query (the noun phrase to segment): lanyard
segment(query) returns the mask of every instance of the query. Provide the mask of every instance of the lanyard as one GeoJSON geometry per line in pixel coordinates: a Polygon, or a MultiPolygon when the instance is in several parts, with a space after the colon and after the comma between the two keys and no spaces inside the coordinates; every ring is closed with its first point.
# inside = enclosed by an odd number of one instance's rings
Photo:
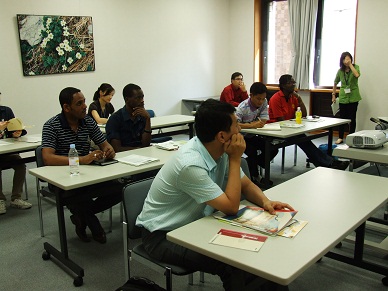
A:
{"type": "Polygon", "coordinates": [[[348,86],[348,81],[350,77],[349,78],[350,72],[351,71],[347,72],[344,72],[344,75],[345,85],[348,86]]]}

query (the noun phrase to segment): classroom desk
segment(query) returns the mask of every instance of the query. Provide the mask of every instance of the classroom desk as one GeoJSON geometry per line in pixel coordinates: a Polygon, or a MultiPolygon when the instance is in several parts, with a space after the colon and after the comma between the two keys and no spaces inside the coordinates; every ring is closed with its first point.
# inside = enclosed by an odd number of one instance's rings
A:
{"type": "MultiPolygon", "coordinates": [[[[161,168],[164,164],[174,153],[174,151],[166,151],[152,146],[118,153],[115,157],[122,157],[133,154],[159,158],[159,161],[153,162],[137,167],[121,163],[116,163],[102,167],[97,165],[80,165],[80,172],[79,176],[69,176],[69,166],[48,166],[31,169],[29,169],[29,173],[40,179],[48,182],[64,190],[70,190],[98,183],[112,180],[136,174],[161,168]]],[[[69,269],[74,272],[77,276],[74,280],[74,286],[80,286],[83,282],[84,270],[69,258],[68,251],[65,223],[63,207],[64,207],[63,198],[56,192],[56,203],[58,219],[58,223],[60,242],[60,251],[46,241],[44,244],[45,251],[41,257],[47,260],[52,255],[60,262],[69,269]]]]}
{"type": "Polygon", "coordinates": [[[282,285],[288,285],[324,255],[388,276],[388,268],[363,261],[363,245],[365,226],[365,222],[373,213],[376,209],[388,201],[388,179],[380,177],[360,174],[351,172],[319,167],[265,191],[266,195],[271,199],[287,202],[299,211],[295,218],[309,222],[294,239],[279,237],[269,237],[258,253],[254,252],[210,244],[210,239],[222,228],[244,232],[257,233],[255,231],[221,222],[210,216],[198,220],[168,233],[166,238],[175,243],[248,272],[282,285]],[[329,252],[353,230],[357,231],[357,237],[354,258],[348,258],[329,252]]]}
{"type": "Polygon", "coordinates": [[[355,160],[365,161],[370,162],[377,163],[388,164],[388,143],[385,143],[384,145],[378,148],[373,149],[363,148],[354,148],[350,147],[345,144],[337,146],[333,151],[333,155],[336,156],[349,159],[350,161],[349,171],[353,171],[353,164],[355,160]]]}
{"type": "MultiPolygon", "coordinates": [[[[265,142],[265,175],[266,187],[269,187],[270,175],[270,151],[276,149],[322,137],[323,136],[328,136],[328,144],[332,144],[333,136],[332,138],[333,128],[339,125],[350,123],[350,119],[344,119],[325,117],[321,117],[318,121],[314,122],[310,121],[302,120],[304,127],[298,128],[283,128],[279,131],[272,131],[256,129],[241,129],[241,132],[254,134],[262,136],[265,142]],[[301,138],[293,138],[294,136],[324,130],[324,132],[314,133],[301,138]]],[[[332,151],[332,147],[328,147],[328,154],[331,155],[332,151]]],[[[288,122],[293,122],[291,121],[282,121],[277,123],[288,122]]]]}
{"type": "MultiPolygon", "coordinates": [[[[152,130],[156,129],[160,129],[172,127],[181,126],[187,125],[189,128],[189,138],[192,138],[194,135],[194,131],[193,127],[194,123],[194,116],[174,114],[176,115],[156,116],[152,118],[151,119],[151,128],[152,130]]],[[[99,125],[100,128],[103,133],[105,133],[105,125],[99,125]]]]}
{"type": "MultiPolygon", "coordinates": [[[[17,153],[21,153],[25,152],[34,151],[37,147],[41,145],[41,134],[29,134],[24,136],[17,139],[11,138],[4,139],[0,140],[0,156],[6,154],[17,153]]],[[[34,156],[35,158],[35,153],[34,156]]]]}

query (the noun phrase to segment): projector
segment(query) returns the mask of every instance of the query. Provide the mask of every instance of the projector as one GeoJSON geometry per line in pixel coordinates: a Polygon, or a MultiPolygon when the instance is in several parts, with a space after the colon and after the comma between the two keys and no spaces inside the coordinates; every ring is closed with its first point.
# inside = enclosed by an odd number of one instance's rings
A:
{"type": "Polygon", "coordinates": [[[385,132],[380,130],[363,130],[347,135],[346,139],[346,143],[349,147],[360,148],[377,148],[381,146],[388,141],[385,132]]]}

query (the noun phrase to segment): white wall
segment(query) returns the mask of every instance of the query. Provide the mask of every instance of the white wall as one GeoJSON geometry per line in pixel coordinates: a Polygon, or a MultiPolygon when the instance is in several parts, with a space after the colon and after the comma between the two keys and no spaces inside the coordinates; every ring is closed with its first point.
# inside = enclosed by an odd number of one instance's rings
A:
{"type": "Polygon", "coordinates": [[[181,99],[218,95],[224,86],[230,83],[230,74],[237,70],[244,73],[246,80],[253,80],[253,0],[113,0],[109,1],[95,0],[70,0],[66,1],[52,0],[21,0],[17,1],[1,0],[0,18],[2,22],[0,29],[0,68],[0,81],[1,103],[12,108],[16,116],[21,118],[27,126],[35,126],[27,130],[31,133],[39,133],[45,120],[60,112],[58,97],[60,90],[68,86],[78,87],[82,90],[89,104],[95,91],[102,82],[111,83],[117,92],[112,102],[116,109],[124,105],[121,92],[125,85],[132,82],[141,86],[145,94],[146,107],[154,109],[158,115],[181,113],[181,99]],[[96,72],[90,72],[23,77],[22,70],[16,14],[57,15],[71,15],[92,16],[95,42],[96,72]]]}
{"type": "Polygon", "coordinates": [[[388,1],[384,0],[358,0],[358,14],[356,44],[356,63],[360,65],[361,75],[359,81],[360,92],[363,99],[359,104],[357,116],[357,130],[368,129],[374,129],[375,124],[369,121],[369,117],[388,116],[388,94],[386,89],[388,82],[387,72],[388,64],[387,58],[388,46],[388,38],[387,40],[388,29],[386,23],[386,13],[388,10],[388,1]]]}

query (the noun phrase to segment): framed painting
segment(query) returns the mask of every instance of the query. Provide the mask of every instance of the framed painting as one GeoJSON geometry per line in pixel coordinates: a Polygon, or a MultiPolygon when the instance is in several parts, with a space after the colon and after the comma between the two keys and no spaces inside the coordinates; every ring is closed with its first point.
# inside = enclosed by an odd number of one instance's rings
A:
{"type": "Polygon", "coordinates": [[[17,19],[23,71],[23,76],[31,76],[64,73],[95,71],[95,63],[92,16],[62,16],[32,15],[18,14],[17,19]]]}

